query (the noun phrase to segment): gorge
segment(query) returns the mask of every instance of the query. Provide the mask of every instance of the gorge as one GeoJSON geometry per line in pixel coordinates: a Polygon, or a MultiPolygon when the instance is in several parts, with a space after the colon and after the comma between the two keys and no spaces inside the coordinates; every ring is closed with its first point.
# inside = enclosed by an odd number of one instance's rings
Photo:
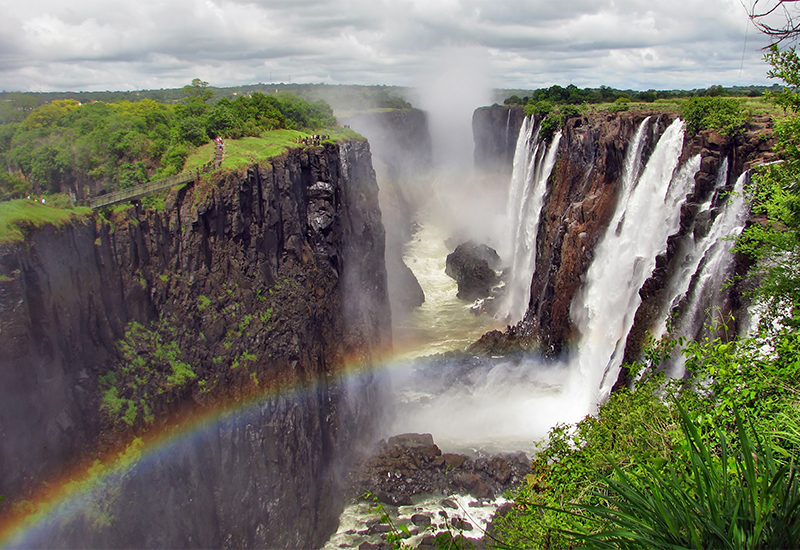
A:
{"type": "MultiPolygon", "coordinates": [[[[420,303],[397,295],[416,295],[413,259],[407,253],[415,236],[443,241],[475,236],[457,231],[451,235],[410,224],[434,192],[425,140],[407,139],[408,157],[390,138],[372,151],[388,168],[378,209],[378,187],[367,142],[354,140],[290,150],[266,163],[173,192],[161,213],[134,207],[108,220],[89,215],[63,227],[32,228],[24,244],[4,243],[0,255],[0,335],[5,353],[0,357],[1,495],[26,495],[37,480],[64,477],[93,448],[116,454],[115,440],[140,436],[147,424],[165,432],[191,405],[211,411],[253,404],[245,413],[213,419],[196,437],[176,438],[163,454],[141,455],[131,472],[105,478],[100,501],[86,500],[66,521],[63,509],[10,543],[14,546],[87,546],[320,547],[334,530],[345,499],[345,472],[359,451],[400,432],[430,432],[444,452],[530,451],[555,423],[579,421],[611,391],[632,381],[623,365],[638,358],[647,331],[662,332],[670,313],[692,311],[692,320],[679,330],[696,337],[708,320],[700,315],[717,291],[702,288],[703,281],[723,283],[722,272],[747,268],[719,240],[745,225],[745,204],[739,193],[748,167],[769,159],[768,120],[754,120],[744,134],[728,138],[710,129],[690,136],[674,113],[639,111],[569,115],[551,136],[540,135],[542,117],[526,117],[521,108],[496,106],[477,109],[473,119],[476,167],[488,175],[469,189],[507,197],[505,217],[472,222],[499,251],[510,271],[497,303],[506,330],[489,331],[468,349],[467,360],[442,358],[390,366],[392,387],[375,365],[384,364],[394,321],[395,347],[403,347],[397,323],[420,303]],[[110,364],[119,375],[135,357],[156,358],[154,347],[140,346],[127,356],[119,344],[137,327],[145,327],[159,345],[174,344],[178,356],[164,359],[153,378],[134,384],[138,371],[109,380],[110,364]],[[103,398],[109,394],[125,401],[116,410],[103,398]],[[191,368],[181,381],[177,377],[178,362],[191,368]]],[[[716,304],[720,314],[743,318],[746,307],[735,284],[716,304]]],[[[406,123],[424,136],[424,119],[418,114],[386,123],[397,137],[406,123]]]]}

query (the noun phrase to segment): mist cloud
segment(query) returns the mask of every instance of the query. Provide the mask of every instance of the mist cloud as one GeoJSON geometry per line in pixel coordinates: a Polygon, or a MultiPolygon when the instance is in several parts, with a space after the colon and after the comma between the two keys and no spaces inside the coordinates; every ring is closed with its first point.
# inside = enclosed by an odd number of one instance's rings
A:
{"type": "Polygon", "coordinates": [[[491,67],[492,86],[530,88],[571,82],[579,86],[609,85],[622,88],[685,88],[767,82],[761,50],[767,41],[751,28],[745,46],[746,12],[738,0],[573,0],[565,3],[540,0],[312,0],[304,2],[281,0],[194,0],[118,2],[34,0],[22,2],[0,0],[0,88],[8,90],[124,89],[181,86],[197,76],[219,86],[275,81],[412,85],[419,70],[437,51],[450,46],[469,46],[481,50],[491,67]]]}

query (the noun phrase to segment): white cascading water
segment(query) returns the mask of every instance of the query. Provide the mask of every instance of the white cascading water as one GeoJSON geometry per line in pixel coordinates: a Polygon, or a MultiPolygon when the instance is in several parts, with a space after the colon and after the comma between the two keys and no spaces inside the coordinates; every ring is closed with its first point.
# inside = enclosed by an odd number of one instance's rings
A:
{"type": "MultiPolygon", "coordinates": [[[[748,171],[739,176],[730,195],[725,202],[707,234],[697,246],[702,253],[690,282],[684,291],[687,302],[682,312],[676,335],[694,338],[704,325],[715,321],[714,316],[719,305],[720,292],[732,274],[734,266],[734,257],[731,251],[735,244],[735,239],[743,230],[749,214],[749,204],[743,191],[748,177],[748,171]]],[[[683,355],[678,355],[667,373],[674,377],[683,377],[685,368],[683,355]]]]}
{"type": "Polygon", "coordinates": [[[608,395],[616,379],[623,356],[625,343],[641,299],[638,292],[655,267],[656,256],[665,251],[668,236],[676,232],[680,219],[680,208],[691,188],[700,163],[699,155],[689,160],[681,169],[676,171],[683,144],[683,122],[677,118],[662,135],[639,178],[633,176],[633,169],[639,161],[636,157],[641,155],[641,145],[635,144],[631,147],[626,165],[632,167],[628,176],[624,177],[619,203],[604,237],[597,247],[594,260],[589,268],[585,286],[572,303],[572,317],[581,334],[574,365],[571,393],[583,394],[579,399],[588,404],[588,412],[608,395]]]}
{"type": "Polygon", "coordinates": [[[530,297],[531,279],[535,270],[536,244],[540,217],[549,178],[555,164],[556,156],[562,133],[555,134],[549,147],[539,140],[539,129],[532,117],[526,117],[520,129],[515,151],[507,212],[509,226],[512,230],[511,245],[512,262],[503,300],[497,316],[512,324],[521,320],[527,309],[530,297]]]}
{"type": "MultiPolygon", "coordinates": [[[[393,373],[393,382],[399,398],[396,420],[392,433],[429,431],[444,450],[462,452],[470,449],[488,451],[531,449],[555,424],[576,422],[592,411],[608,393],[620,366],[625,341],[640,301],[638,290],[654,269],[656,256],[665,250],[668,236],[676,232],[680,217],[680,210],[699,167],[699,156],[677,169],[683,142],[683,124],[678,120],[666,130],[642,170],[643,139],[651,125],[648,119],[638,130],[628,150],[619,201],[612,221],[596,251],[596,257],[588,272],[586,287],[573,304],[573,317],[583,336],[574,356],[563,362],[544,362],[534,357],[468,361],[466,365],[447,360],[393,373]]],[[[525,125],[519,149],[527,142],[534,153],[533,130],[525,125]]],[[[516,170],[531,164],[529,157],[517,163],[516,170]]],[[[523,189],[510,191],[522,201],[523,189]]],[[[517,236],[522,239],[526,233],[520,231],[517,236]]]]}
{"type": "MultiPolygon", "coordinates": [[[[712,237],[713,227],[706,236],[698,239],[693,233],[691,242],[683,248],[680,258],[677,263],[678,267],[672,276],[668,289],[667,305],[659,318],[654,325],[652,333],[655,339],[659,339],[666,333],[669,317],[674,309],[686,295],[689,289],[692,279],[708,249],[716,241],[716,237],[712,237]]],[[[703,204],[699,208],[696,218],[703,215],[711,209],[718,190],[724,187],[727,181],[728,169],[728,162],[727,157],[719,168],[714,190],[703,204]]]]}

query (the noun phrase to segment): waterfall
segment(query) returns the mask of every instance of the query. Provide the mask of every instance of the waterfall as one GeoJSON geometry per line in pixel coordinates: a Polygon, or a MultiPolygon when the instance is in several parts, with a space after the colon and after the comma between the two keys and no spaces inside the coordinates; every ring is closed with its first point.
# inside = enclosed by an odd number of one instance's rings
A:
{"type": "Polygon", "coordinates": [[[605,398],[615,382],[622,359],[626,340],[641,300],[638,291],[654,269],[656,256],[665,251],[668,236],[676,232],[680,219],[680,208],[691,188],[700,163],[699,154],[677,170],[683,143],[683,122],[677,118],[662,135],[640,176],[637,167],[641,162],[643,128],[650,122],[643,121],[627,154],[623,186],[615,213],[596,251],[594,260],[588,270],[586,283],[572,304],[571,315],[581,334],[577,352],[574,384],[578,384],[582,392],[591,392],[586,401],[595,403],[605,398]]]}
{"type": "Polygon", "coordinates": [[[536,245],[540,216],[549,177],[555,164],[556,156],[561,137],[560,132],[554,136],[550,145],[546,146],[539,138],[539,128],[531,117],[525,117],[517,141],[514,157],[507,214],[511,230],[511,250],[512,258],[511,267],[502,304],[498,311],[498,317],[505,318],[508,322],[515,323],[522,319],[530,299],[530,286],[535,267],[536,245]]]}
{"type": "MultiPolygon", "coordinates": [[[[684,287],[682,295],[676,292],[671,304],[677,304],[682,298],[684,302],[680,307],[681,313],[675,336],[685,336],[691,339],[697,338],[706,324],[714,322],[714,314],[721,306],[724,299],[721,290],[732,274],[734,267],[734,258],[730,251],[735,244],[735,239],[743,230],[749,214],[749,206],[744,193],[744,189],[749,173],[745,172],[740,175],[705,237],[701,238],[695,247],[697,249],[695,267],[688,282],[680,281],[684,287]]],[[[668,375],[680,378],[684,373],[684,358],[679,353],[668,367],[668,375]]]]}
{"type": "Polygon", "coordinates": [[[507,118],[505,131],[504,136],[504,143],[503,154],[505,155],[508,148],[510,137],[510,128],[512,108],[509,108],[507,114],[507,118]]]}
{"type": "MultiPolygon", "coordinates": [[[[686,295],[689,289],[691,281],[708,249],[715,242],[717,237],[713,236],[714,227],[703,237],[698,235],[696,228],[691,237],[691,242],[683,247],[676,265],[678,265],[669,285],[666,306],[654,326],[652,333],[655,339],[660,339],[667,331],[667,324],[672,313],[686,295]]],[[[719,168],[714,190],[700,207],[696,216],[695,220],[711,211],[714,200],[719,190],[727,184],[728,162],[727,157],[719,168]]]]}

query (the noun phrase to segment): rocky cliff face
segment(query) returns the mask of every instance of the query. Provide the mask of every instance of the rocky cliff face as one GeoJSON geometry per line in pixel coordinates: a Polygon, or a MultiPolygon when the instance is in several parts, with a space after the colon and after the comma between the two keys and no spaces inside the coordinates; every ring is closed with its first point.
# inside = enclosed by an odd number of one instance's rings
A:
{"type": "Polygon", "coordinates": [[[334,528],[342,503],[336,473],[355,448],[370,441],[379,413],[380,384],[369,375],[339,383],[336,377],[348,361],[365,361],[390,344],[390,322],[384,262],[384,234],[368,143],[355,141],[293,151],[244,172],[196,184],[172,194],[164,211],[127,210],[109,223],[99,217],[61,229],[47,228],[31,233],[23,246],[4,246],[0,253],[0,472],[0,493],[11,499],[25,495],[41,481],[58,478],[73,466],[135,433],[169,423],[170,418],[194,407],[206,408],[271,387],[306,387],[302,397],[280,396],[263,402],[243,418],[233,418],[214,427],[201,438],[177,445],[172,455],[125,478],[103,513],[115,519],[108,526],[86,516],[45,535],[42,543],[55,546],[214,547],[307,547],[320,545],[334,528]]]}
{"type": "Polygon", "coordinates": [[[398,319],[424,302],[424,293],[413,273],[403,261],[403,247],[411,237],[411,224],[418,206],[428,199],[427,178],[432,167],[432,144],[426,113],[418,109],[364,112],[341,120],[369,139],[379,174],[381,208],[386,229],[386,259],[388,274],[389,294],[394,318],[398,319]]]}
{"type": "MultiPolygon", "coordinates": [[[[512,349],[537,347],[546,355],[559,355],[578,335],[570,317],[570,307],[585,278],[594,250],[614,213],[620,188],[626,149],[641,121],[648,115],[655,117],[653,129],[646,138],[643,159],[647,159],[659,137],[676,115],[641,112],[627,112],[615,115],[595,114],[570,118],[566,120],[555,166],[541,215],[537,244],[536,269],[531,282],[531,298],[524,319],[503,333],[496,331],[487,334],[473,347],[473,351],[498,353],[512,349]]],[[[644,335],[663,306],[664,290],[670,273],[674,270],[675,250],[681,239],[691,234],[699,204],[706,200],[711,192],[723,159],[729,159],[729,188],[737,176],[757,159],[767,157],[771,144],[759,135],[766,129],[765,121],[755,121],[744,135],[729,139],[708,131],[696,136],[688,136],[684,144],[682,160],[701,153],[701,170],[696,174],[694,191],[687,201],[682,212],[680,234],[671,237],[667,253],[658,259],[656,271],[639,292],[643,300],[630,335],[626,360],[636,359],[644,335]]],[[[495,133],[496,141],[505,142],[504,132],[495,133]]]]}
{"type": "Polygon", "coordinates": [[[523,107],[494,105],[477,109],[474,113],[472,123],[475,146],[474,155],[475,167],[479,170],[494,172],[510,175],[512,166],[516,142],[525,115],[523,107]]]}

